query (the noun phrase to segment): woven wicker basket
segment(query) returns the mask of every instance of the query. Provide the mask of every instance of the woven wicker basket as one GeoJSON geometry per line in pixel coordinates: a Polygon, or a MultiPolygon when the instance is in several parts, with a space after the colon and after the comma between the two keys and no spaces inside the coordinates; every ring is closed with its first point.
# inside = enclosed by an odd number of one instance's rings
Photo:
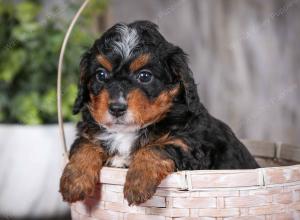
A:
{"type": "MultiPolygon", "coordinates": [[[[72,216],[73,220],[91,220],[95,219],[108,220],[192,220],[200,219],[209,220],[264,219],[262,220],[292,219],[300,219],[300,165],[290,165],[292,166],[273,167],[250,170],[218,170],[184,171],[174,173],[162,182],[153,198],[141,205],[129,207],[123,197],[123,186],[127,170],[125,169],[111,168],[106,167],[102,169],[100,176],[101,182],[98,186],[94,196],[85,200],[71,205],[72,216]]],[[[264,166],[278,164],[296,164],[292,161],[300,161],[300,148],[291,145],[254,141],[243,141],[254,156],[256,156],[259,163],[264,166]]]]}

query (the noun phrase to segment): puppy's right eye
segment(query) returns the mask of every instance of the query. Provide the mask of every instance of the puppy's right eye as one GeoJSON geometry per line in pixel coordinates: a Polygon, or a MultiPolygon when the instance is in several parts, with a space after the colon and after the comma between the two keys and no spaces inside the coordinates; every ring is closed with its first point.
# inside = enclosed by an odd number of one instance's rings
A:
{"type": "Polygon", "coordinates": [[[103,68],[98,68],[96,71],[96,76],[97,80],[102,82],[108,79],[108,72],[103,68]]]}
{"type": "Polygon", "coordinates": [[[153,76],[150,70],[149,70],[143,69],[145,70],[141,70],[137,75],[137,80],[141,83],[148,83],[152,80],[153,76]]]}

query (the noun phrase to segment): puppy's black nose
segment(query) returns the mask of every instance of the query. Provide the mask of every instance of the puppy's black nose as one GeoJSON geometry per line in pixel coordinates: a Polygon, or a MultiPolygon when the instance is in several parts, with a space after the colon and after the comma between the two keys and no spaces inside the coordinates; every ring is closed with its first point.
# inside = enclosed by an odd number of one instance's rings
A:
{"type": "Polygon", "coordinates": [[[109,106],[109,111],[113,116],[118,117],[124,115],[127,109],[127,105],[123,103],[117,102],[115,103],[111,103],[109,106]]]}

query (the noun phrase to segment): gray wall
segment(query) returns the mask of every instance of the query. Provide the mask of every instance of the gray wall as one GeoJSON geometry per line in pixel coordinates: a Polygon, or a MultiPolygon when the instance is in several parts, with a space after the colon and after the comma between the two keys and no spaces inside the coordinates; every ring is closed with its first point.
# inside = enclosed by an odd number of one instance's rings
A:
{"type": "Polygon", "coordinates": [[[300,75],[299,71],[300,65],[300,0],[285,1],[281,0],[253,0],[249,1],[243,0],[229,0],[225,1],[217,0],[176,0],[172,1],[162,0],[143,1],[135,0],[112,0],[110,10],[110,25],[118,21],[129,22],[138,19],[149,19],[159,24],[161,31],[168,40],[182,47],[190,55],[190,62],[198,87],[199,94],[202,101],[213,115],[221,119],[230,125],[240,138],[272,140],[300,144],[300,75]]]}

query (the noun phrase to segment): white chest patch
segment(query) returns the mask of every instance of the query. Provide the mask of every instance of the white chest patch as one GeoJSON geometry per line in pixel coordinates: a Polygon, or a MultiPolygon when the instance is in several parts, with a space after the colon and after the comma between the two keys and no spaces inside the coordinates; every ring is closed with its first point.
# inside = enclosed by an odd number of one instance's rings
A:
{"type": "Polygon", "coordinates": [[[112,157],[107,161],[106,165],[108,165],[114,167],[128,167],[131,158],[130,157],[130,153],[133,146],[137,138],[138,137],[136,132],[105,132],[100,135],[97,138],[101,140],[106,142],[106,144],[109,148],[108,147],[110,155],[111,154],[115,154],[116,155],[112,157]]]}

